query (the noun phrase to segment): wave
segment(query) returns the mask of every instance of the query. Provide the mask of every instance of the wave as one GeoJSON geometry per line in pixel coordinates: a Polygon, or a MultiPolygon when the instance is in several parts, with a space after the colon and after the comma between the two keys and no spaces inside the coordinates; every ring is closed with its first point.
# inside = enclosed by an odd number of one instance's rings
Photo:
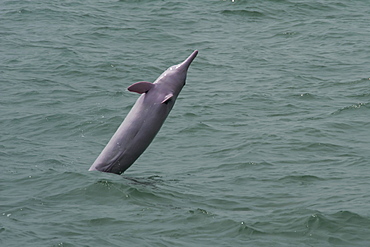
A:
{"type": "Polygon", "coordinates": [[[311,175],[288,175],[290,176],[286,176],[279,179],[279,181],[290,182],[305,182],[303,183],[319,181],[324,180],[324,179],[317,176],[311,175]]]}
{"type": "Polygon", "coordinates": [[[353,112],[358,110],[365,111],[369,109],[370,107],[368,102],[361,102],[359,103],[358,103],[343,107],[331,113],[331,115],[336,115],[345,113],[350,112],[352,113],[353,112]]]}
{"type": "Polygon", "coordinates": [[[253,10],[241,10],[235,9],[237,10],[225,10],[221,11],[221,14],[228,15],[246,16],[249,17],[264,17],[265,15],[265,14],[259,11],[253,10]]]}

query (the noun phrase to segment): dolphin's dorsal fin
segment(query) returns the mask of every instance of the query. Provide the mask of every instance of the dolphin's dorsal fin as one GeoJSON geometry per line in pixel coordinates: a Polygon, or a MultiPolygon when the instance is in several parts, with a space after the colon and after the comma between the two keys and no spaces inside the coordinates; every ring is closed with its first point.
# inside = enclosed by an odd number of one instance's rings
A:
{"type": "Polygon", "coordinates": [[[172,95],[174,94],[171,93],[167,94],[164,98],[164,100],[160,103],[164,104],[162,103],[168,103],[168,101],[174,96],[172,95]]]}
{"type": "Polygon", "coordinates": [[[150,89],[154,87],[154,84],[150,82],[145,81],[142,81],[135,83],[128,87],[128,91],[135,92],[140,94],[148,92],[150,89]]]}

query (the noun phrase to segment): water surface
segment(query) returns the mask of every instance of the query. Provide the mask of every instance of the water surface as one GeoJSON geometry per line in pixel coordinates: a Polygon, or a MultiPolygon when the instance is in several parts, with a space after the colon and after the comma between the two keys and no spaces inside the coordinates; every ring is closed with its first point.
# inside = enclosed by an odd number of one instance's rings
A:
{"type": "Polygon", "coordinates": [[[370,216],[368,207],[370,203],[369,60],[370,24],[368,3],[364,1],[302,1],[298,0],[232,1],[213,0],[201,1],[104,1],[93,0],[80,2],[62,1],[3,1],[0,13],[0,127],[0,164],[2,169],[0,183],[0,246],[314,246],[368,246],[370,242],[370,216]],[[186,84],[164,126],[148,149],[131,168],[121,176],[87,171],[139,96],[125,89],[136,81],[153,81],[168,67],[183,61],[195,48],[200,51],[190,68],[186,84]]]}

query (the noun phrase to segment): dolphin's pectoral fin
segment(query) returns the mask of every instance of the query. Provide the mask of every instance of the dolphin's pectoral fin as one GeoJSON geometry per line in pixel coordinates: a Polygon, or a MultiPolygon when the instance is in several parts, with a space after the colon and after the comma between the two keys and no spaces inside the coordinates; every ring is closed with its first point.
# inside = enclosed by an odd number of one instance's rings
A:
{"type": "Polygon", "coordinates": [[[142,81],[140,82],[135,83],[128,87],[128,91],[135,92],[140,94],[148,92],[150,89],[154,87],[154,84],[150,82],[142,81]]]}
{"type": "Polygon", "coordinates": [[[161,103],[163,104],[163,103],[167,104],[169,101],[173,96],[173,95],[174,94],[170,93],[166,95],[161,103]]]}

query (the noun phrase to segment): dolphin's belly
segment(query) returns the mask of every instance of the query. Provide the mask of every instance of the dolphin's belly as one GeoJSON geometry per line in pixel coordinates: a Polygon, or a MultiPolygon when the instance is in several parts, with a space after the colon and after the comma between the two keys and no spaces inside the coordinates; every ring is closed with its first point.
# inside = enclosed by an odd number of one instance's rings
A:
{"type": "Polygon", "coordinates": [[[116,173],[120,174],[130,167],[146,149],[150,144],[160,129],[169,113],[171,106],[163,104],[152,103],[148,105],[148,101],[144,99],[146,95],[141,95],[134,106],[101,153],[93,164],[90,170],[99,170],[99,171],[116,173]]]}

